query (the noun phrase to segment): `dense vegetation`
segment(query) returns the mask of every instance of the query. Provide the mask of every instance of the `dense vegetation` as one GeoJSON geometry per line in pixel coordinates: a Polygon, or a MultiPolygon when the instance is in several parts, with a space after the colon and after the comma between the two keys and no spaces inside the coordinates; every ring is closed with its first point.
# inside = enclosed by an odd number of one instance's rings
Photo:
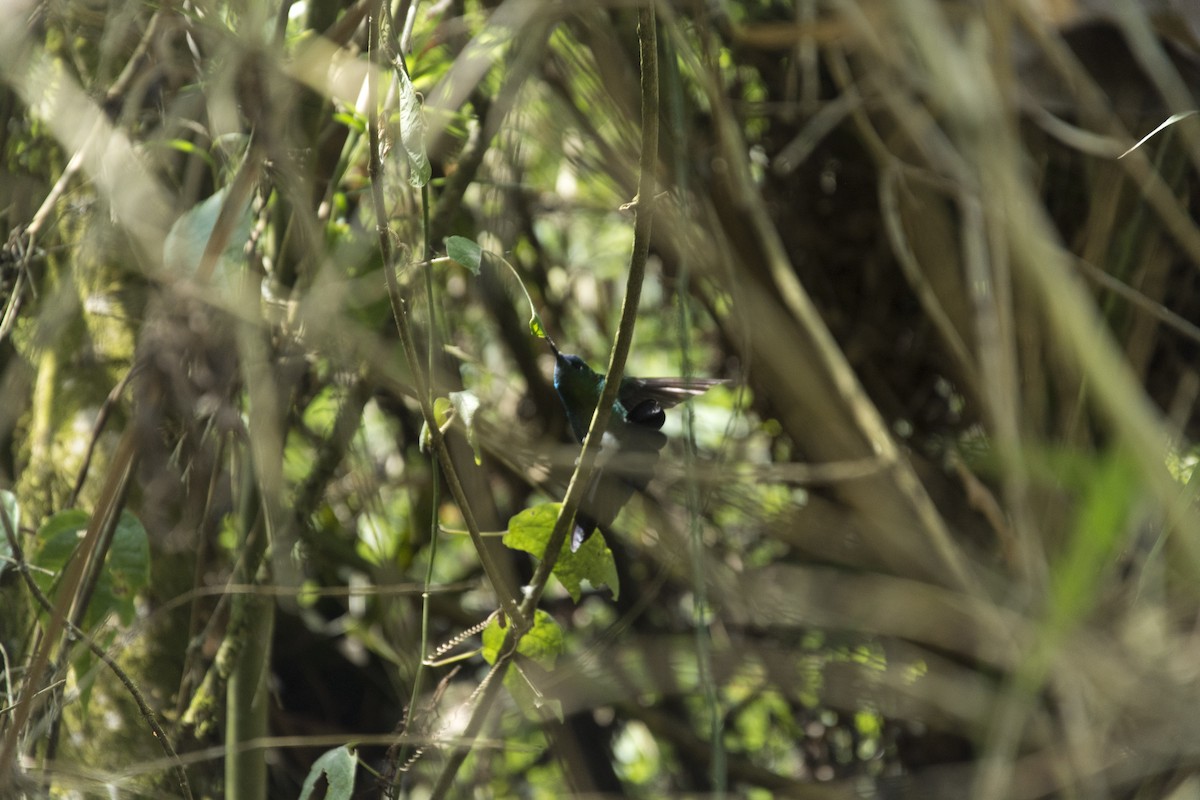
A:
{"type": "Polygon", "coordinates": [[[306,3],[12,3],[0,35],[0,207],[8,235],[0,262],[0,796],[145,797],[714,796],[848,798],[1193,797],[1199,790],[1197,637],[1200,572],[1195,466],[1200,239],[1193,209],[1200,143],[1191,90],[1200,74],[1199,18],[1119,3],[1105,16],[1072,3],[840,2],[616,3],[321,0],[306,3]],[[545,335],[601,370],[726,380],[668,416],[669,443],[646,490],[576,553],[565,546],[591,470],[620,468],[590,440],[581,455],[551,381],[555,361],[545,335]]]}

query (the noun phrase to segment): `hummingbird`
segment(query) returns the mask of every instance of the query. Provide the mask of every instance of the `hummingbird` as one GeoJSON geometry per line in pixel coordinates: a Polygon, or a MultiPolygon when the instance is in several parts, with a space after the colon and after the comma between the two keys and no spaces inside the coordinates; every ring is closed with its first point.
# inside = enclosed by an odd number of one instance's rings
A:
{"type": "MultiPolygon", "coordinates": [[[[661,430],[666,418],[665,410],[725,382],[719,379],[649,378],[623,377],[593,475],[577,514],[570,549],[574,553],[596,528],[608,528],[635,491],[644,491],[667,439],[661,430]]],[[[582,444],[605,384],[606,376],[595,371],[579,356],[561,352],[553,340],[546,336],[556,360],[553,385],[564,407],[572,434],[582,444]]]]}

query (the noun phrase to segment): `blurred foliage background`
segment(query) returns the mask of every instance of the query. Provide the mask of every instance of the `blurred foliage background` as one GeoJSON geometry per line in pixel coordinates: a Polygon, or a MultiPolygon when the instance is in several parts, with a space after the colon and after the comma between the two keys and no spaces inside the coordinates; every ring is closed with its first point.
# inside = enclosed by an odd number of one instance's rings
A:
{"type": "Polygon", "coordinates": [[[503,630],[494,613],[532,579],[536,564],[496,535],[520,512],[563,497],[577,454],[552,386],[550,348],[530,333],[523,285],[555,341],[602,369],[617,331],[633,239],[641,132],[638,4],[511,0],[113,3],[12,1],[0,33],[0,209],[7,238],[0,256],[0,796],[297,798],[307,777],[317,796],[977,798],[1200,797],[1200,545],[1194,481],[1200,330],[1200,229],[1195,225],[1200,14],[1187,2],[865,0],[682,2],[657,4],[658,206],[628,374],[714,376],[729,381],[668,417],[672,441],[646,494],[628,505],[606,537],[617,579],[572,594],[555,580],[495,702],[482,703],[503,630]],[[444,257],[447,236],[467,237],[489,252],[478,275],[444,257]],[[447,448],[430,447],[426,400],[436,404],[447,448]]]}

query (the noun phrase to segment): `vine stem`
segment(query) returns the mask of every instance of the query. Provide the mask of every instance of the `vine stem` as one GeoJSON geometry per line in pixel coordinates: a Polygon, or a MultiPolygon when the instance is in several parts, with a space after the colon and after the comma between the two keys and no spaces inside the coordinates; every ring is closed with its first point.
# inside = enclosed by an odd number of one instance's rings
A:
{"type": "MultiPolygon", "coordinates": [[[[396,261],[383,191],[383,169],[380,151],[378,100],[378,70],[373,68],[368,71],[369,169],[372,198],[376,216],[376,225],[389,299],[404,353],[412,373],[418,402],[428,429],[436,460],[446,480],[447,487],[459,508],[485,573],[494,590],[505,613],[518,622],[522,619],[521,611],[498,566],[485,543],[450,455],[444,436],[437,423],[429,388],[432,375],[426,376],[416,346],[406,302],[401,292],[395,272],[396,261]]],[[[379,44],[378,20],[383,10],[382,0],[374,10],[377,17],[371,26],[372,56],[377,55],[379,44]]]]}
{"type": "Polygon", "coordinates": [[[654,209],[659,130],[659,103],[657,37],[654,7],[649,4],[639,10],[638,36],[641,67],[641,108],[642,128],[638,192],[630,268],[618,331],[611,353],[603,392],[592,418],[578,463],[569,485],[558,519],[521,605],[523,623],[515,623],[508,628],[494,665],[486,677],[475,708],[461,736],[465,743],[452,750],[431,793],[433,800],[447,797],[457,773],[480,731],[503,684],[503,678],[516,652],[521,639],[531,627],[536,609],[574,520],[600,449],[600,440],[610,418],[632,342],[648,256],[654,209]]]}

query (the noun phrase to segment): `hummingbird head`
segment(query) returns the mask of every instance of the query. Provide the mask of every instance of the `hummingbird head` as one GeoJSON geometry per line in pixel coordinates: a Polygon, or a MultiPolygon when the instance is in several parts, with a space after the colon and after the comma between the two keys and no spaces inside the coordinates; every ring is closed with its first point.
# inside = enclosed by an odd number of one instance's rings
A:
{"type": "Polygon", "coordinates": [[[586,433],[588,424],[604,386],[604,376],[596,372],[580,357],[576,355],[562,353],[552,340],[548,340],[556,361],[553,385],[564,406],[573,432],[580,441],[586,433]]]}

